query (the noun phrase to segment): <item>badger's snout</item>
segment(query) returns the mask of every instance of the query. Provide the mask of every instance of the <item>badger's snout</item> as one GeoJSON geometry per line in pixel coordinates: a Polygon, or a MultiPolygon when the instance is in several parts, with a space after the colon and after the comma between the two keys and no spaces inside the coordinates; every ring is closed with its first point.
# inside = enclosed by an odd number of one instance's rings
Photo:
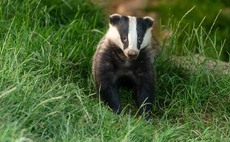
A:
{"type": "Polygon", "coordinates": [[[136,59],[138,57],[139,53],[138,51],[134,50],[128,50],[127,53],[127,57],[131,59],[136,59]]]}

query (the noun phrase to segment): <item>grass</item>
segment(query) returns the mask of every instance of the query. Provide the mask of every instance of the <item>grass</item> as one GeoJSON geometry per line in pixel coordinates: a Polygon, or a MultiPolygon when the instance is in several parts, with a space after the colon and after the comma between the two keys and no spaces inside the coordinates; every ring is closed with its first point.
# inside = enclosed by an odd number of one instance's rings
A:
{"type": "MultiPolygon", "coordinates": [[[[153,6],[150,5],[146,10],[149,11],[154,11],[158,13],[159,13],[159,19],[161,19],[162,24],[167,25],[169,17],[170,18],[172,18],[171,22],[179,21],[187,11],[193,7],[193,10],[189,13],[188,17],[190,18],[186,18],[179,24],[185,28],[185,31],[189,31],[191,27],[192,26],[186,27],[185,26],[189,23],[198,26],[202,20],[202,27],[208,32],[211,26],[212,27],[214,28],[208,33],[209,35],[213,40],[215,37],[217,42],[225,42],[224,46],[219,45],[215,45],[215,49],[206,49],[206,52],[208,52],[207,56],[212,58],[217,59],[215,51],[215,50],[217,50],[219,51],[221,55],[219,58],[224,61],[229,61],[229,55],[230,47],[229,49],[230,42],[228,34],[230,29],[229,22],[230,22],[230,18],[229,14],[230,10],[230,4],[228,0],[216,0],[212,1],[206,0],[201,1],[197,0],[191,1],[176,0],[172,1],[164,0],[160,0],[162,1],[154,2],[158,4],[153,6]],[[213,22],[215,18],[217,18],[214,25],[213,26],[213,22]],[[225,49],[221,52],[220,52],[221,48],[225,49]]],[[[181,36],[178,40],[178,41],[183,43],[184,39],[181,36]]],[[[198,41],[197,44],[199,44],[198,41]]]]}
{"type": "MultiPolygon", "coordinates": [[[[177,48],[178,33],[183,32],[183,27],[178,27],[169,24],[169,26],[177,31],[173,35],[163,47],[163,51],[156,63],[157,71],[157,89],[158,95],[153,112],[154,118],[151,122],[147,122],[142,118],[132,114],[136,114],[128,111],[118,116],[114,114],[95,97],[95,92],[92,81],[91,70],[91,60],[97,44],[102,35],[98,30],[105,31],[105,23],[101,22],[105,17],[101,15],[101,11],[83,0],[75,1],[39,1],[31,0],[27,1],[19,0],[2,0],[0,4],[0,95],[0,141],[6,142],[23,141],[131,141],[229,141],[230,133],[230,115],[229,103],[230,99],[229,76],[217,74],[206,68],[196,65],[194,61],[188,62],[196,67],[195,71],[191,72],[174,64],[168,57],[174,54],[173,50],[177,48]]],[[[200,33],[206,31],[201,27],[193,27],[190,33],[186,34],[194,39],[188,42],[184,39],[184,47],[190,48],[193,44],[193,40],[198,40],[200,52],[208,44],[200,44],[205,40],[204,35],[200,33]]],[[[185,57],[191,57],[192,53],[185,49],[185,57]]],[[[206,42],[215,42],[215,39],[209,38],[206,42]]]]}

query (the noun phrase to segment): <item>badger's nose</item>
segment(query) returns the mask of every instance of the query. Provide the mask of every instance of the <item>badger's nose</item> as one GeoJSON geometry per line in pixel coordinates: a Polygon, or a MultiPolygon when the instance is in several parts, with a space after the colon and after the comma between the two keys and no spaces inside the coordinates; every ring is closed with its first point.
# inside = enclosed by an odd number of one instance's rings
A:
{"type": "Polygon", "coordinates": [[[134,50],[129,50],[127,54],[129,58],[134,59],[136,59],[138,56],[138,51],[134,50]]]}

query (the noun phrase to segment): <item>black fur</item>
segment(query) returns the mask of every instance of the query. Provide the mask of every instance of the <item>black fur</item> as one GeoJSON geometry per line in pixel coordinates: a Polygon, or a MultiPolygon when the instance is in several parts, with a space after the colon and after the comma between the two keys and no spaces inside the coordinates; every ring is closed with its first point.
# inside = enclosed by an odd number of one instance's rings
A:
{"type": "MultiPolygon", "coordinates": [[[[96,52],[94,57],[93,66],[94,75],[96,87],[101,98],[115,113],[119,114],[122,110],[121,103],[119,97],[118,91],[120,87],[124,86],[129,87],[133,90],[136,103],[139,108],[140,106],[140,114],[146,113],[146,118],[149,119],[149,113],[152,108],[152,104],[155,96],[154,79],[153,67],[149,57],[147,48],[142,49],[139,54],[138,58],[135,60],[130,60],[124,55],[122,50],[110,41],[105,49],[103,49],[103,52],[96,52]]],[[[100,43],[99,46],[100,48],[100,43]]]]}

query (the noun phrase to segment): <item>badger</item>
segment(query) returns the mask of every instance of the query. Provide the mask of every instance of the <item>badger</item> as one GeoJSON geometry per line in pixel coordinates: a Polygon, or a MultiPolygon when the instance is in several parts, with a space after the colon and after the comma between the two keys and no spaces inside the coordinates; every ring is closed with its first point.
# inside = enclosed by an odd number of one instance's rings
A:
{"type": "Polygon", "coordinates": [[[112,14],[109,18],[109,28],[107,32],[104,36],[100,41],[98,45],[95,53],[93,57],[92,66],[92,72],[94,80],[95,86],[99,95],[100,99],[111,108],[114,113],[119,114],[122,110],[121,102],[119,96],[119,89],[122,87],[127,87],[131,89],[133,93],[133,97],[139,109],[139,114],[144,115],[148,120],[150,117],[150,113],[152,109],[154,99],[156,95],[155,84],[154,59],[159,49],[159,44],[157,40],[152,35],[152,28],[154,21],[151,17],[140,17],[126,16],[118,14],[112,14]]]}

